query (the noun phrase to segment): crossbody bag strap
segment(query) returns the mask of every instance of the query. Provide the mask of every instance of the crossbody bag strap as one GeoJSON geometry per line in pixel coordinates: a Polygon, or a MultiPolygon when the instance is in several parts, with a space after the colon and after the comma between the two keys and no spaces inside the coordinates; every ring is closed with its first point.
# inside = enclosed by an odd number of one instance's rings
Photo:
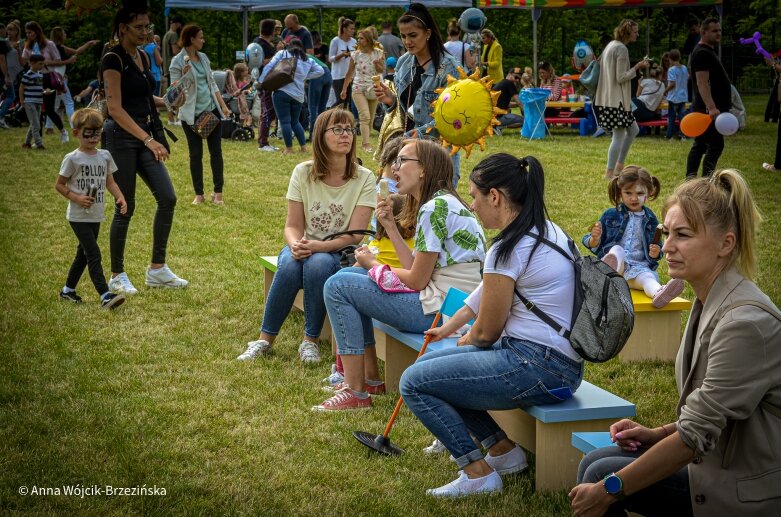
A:
{"type": "Polygon", "coordinates": [[[348,230],[334,233],[327,236],[322,239],[324,241],[332,240],[338,237],[346,235],[358,235],[375,236],[375,232],[373,230],[361,229],[354,229],[352,230],[348,230]]]}

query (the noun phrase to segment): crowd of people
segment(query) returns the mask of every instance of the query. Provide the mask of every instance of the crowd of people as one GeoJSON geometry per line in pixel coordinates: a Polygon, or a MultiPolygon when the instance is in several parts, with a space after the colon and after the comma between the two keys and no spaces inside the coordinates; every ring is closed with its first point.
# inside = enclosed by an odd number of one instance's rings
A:
{"type": "MultiPolygon", "coordinates": [[[[457,193],[461,161],[440,144],[428,106],[459,67],[474,67],[479,57],[459,39],[458,27],[450,25],[446,43],[426,6],[413,2],[397,21],[398,39],[391,24],[356,31],[353,20],[339,19],[338,35],[326,46],[291,14],[282,23],[263,19],[258,40],[265,57],[258,79],[261,86],[282,60],[292,64],[291,81],[270,92],[260,91],[258,146],[275,152],[268,139],[272,120],[278,120],[287,153],[293,153],[293,139],[309,155],[301,114],[308,89],[311,157],[293,168],[286,196],[287,212],[277,270],[265,302],[259,335],[237,359],[252,361],[269,355],[299,291],[303,290],[305,324],[298,352],[301,363],[321,363],[320,336],[327,316],[334,332],[339,360],[325,387],[331,396],[311,409],[322,412],[372,408],[372,397],[386,392],[377,361],[372,318],[407,332],[426,333],[435,341],[464,330],[455,347],[424,355],[403,373],[399,390],[409,408],[452,456],[460,472],[454,481],[426,492],[438,498],[502,491],[502,477],[528,468],[525,452],[507,437],[487,411],[558,403],[574,396],[583,380],[585,361],[567,339],[528,307],[538,308],[561,328],[571,329],[577,282],[566,230],[551,219],[545,204],[545,173],[538,159],[499,153],[485,157],[468,174],[469,203],[457,193]],[[377,104],[399,129],[379,142],[380,174],[361,166],[357,154],[359,129],[363,151],[373,151],[370,137],[377,104]],[[448,290],[454,287],[470,293],[463,308],[442,326],[431,328],[448,290]],[[354,266],[344,267],[344,248],[353,246],[354,266]],[[368,245],[359,246],[370,225],[378,231],[368,245]],[[322,100],[332,92],[336,101],[330,110],[322,100]],[[488,243],[483,228],[497,232],[488,243]]],[[[676,378],[680,395],[676,421],[653,429],[625,419],[609,428],[615,446],[594,451],[584,459],[570,497],[575,515],[622,515],[626,511],[655,514],[771,513],[780,504],[777,483],[781,396],[781,312],[752,281],[756,268],[756,234],[761,218],[747,184],[738,171],[716,168],[724,143],[714,124],[691,144],[685,180],[666,198],[662,214],[664,239],[655,234],[660,220],[645,203],[661,195],[662,183],[645,167],[625,164],[639,121],[653,113],[666,95],[675,117],[682,117],[687,72],[676,49],[640,83],[634,99],[629,84],[639,71],[652,66],[647,59],[631,65],[627,45],[638,39],[638,24],[624,19],[600,56],[603,75],[594,99],[597,121],[612,134],[606,170],[610,206],[582,239],[583,245],[660,308],[682,293],[687,281],[696,296],[676,362],[676,378]],[[662,283],[657,267],[665,259],[670,279],[662,283]]],[[[175,107],[187,141],[195,205],[204,204],[203,140],[208,146],[213,182],[212,203],[222,204],[224,170],[219,132],[207,127],[230,112],[213,77],[202,28],[172,17],[169,32],[156,44],[146,8],[124,6],[117,13],[97,76],[107,112],[85,107],[68,115],[79,148],[65,156],[54,188],[69,201],[66,216],[79,244],[59,298],[80,304],[77,285],[86,268],[104,307],[113,310],[138,292],[123,266],[128,230],[135,208],[138,176],[156,200],[151,256],[144,280],[148,287],[181,288],[188,286],[165,262],[177,198],[165,163],[171,151],[159,110],[172,107],[160,96],[162,84],[181,84],[183,101],[175,107]],[[111,278],[105,280],[97,241],[108,191],[116,201],[110,231],[111,278]]],[[[37,22],[27,22],[22,44],[17,22],[5,27],[13,48],[3,54],[5,82],[27,64],[18,93],[31,123],[23,146],[42,149],[41,105],[64,139],[69,135],[54,107],[58,98],[68,107],[68,87],[49,94],[55,67],[66,66],[97,41],[69,48],[62,28],[47,39],[37,22]]],[[[694,83],[692,109],[714,117],[730,109],[730,83],[714,49],[722,33],[717,19],[704,20],[688,61],[694,83]]],[[[501,46],[493,31],[483,30],[480,57],[505,109],[518,102],[519,89],[532,82],[532,71],[512,68],[504,75],[501,46]]],[[[550,63],[539,64],[539,83],[554,99],[562,95],[562,83],[550,63]]],[[[236,69],[236,88],[252,83],[246,67],[236,69]]],[[[510,112],[500,118],[501,128],[520,123],[510,112]]]]}

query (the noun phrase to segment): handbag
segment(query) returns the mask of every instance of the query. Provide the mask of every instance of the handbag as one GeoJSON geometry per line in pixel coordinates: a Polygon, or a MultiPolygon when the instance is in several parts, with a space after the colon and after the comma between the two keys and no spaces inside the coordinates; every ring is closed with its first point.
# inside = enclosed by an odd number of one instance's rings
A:
{"type": "Polygon", "coordinates": [[[196,119],[194,124],[192,127],[193,131],[203,139],[207,139],[211,133],[220,123],[220,119],[210,111],[205,111],[196,119]]]}
{"type": "MultiPolygon", "coordinates": [[[[355,251],[360,245],[351,245],[345,246],[333,252],[340,255],[340,268],[352,267],[356,262],[355,255],[355,251]]],[[[344,235],[363,235],[374,236],[375,232],[371,230],[357,229],[353,230],[348,230],[334,233],[323,238],[322,240],[325,241],[331,240],[344,235]]]]}
{"type": "Polygon", "coordinates": [[[59,73],[55,71],[49,71],[43,75],[44,83],[44,87],[48,89],[54,90],[59,93],[65,93],[67,90],[64,80],[63,76],[59,73]]]}
{"type": "Polygon", "coordinates": [[[173,113],[177,113],[180,108],[186,103],[186,90],[188,86],[187,82],[183,77],[176,81],[170,86],[167,89],[163,95],[163,100],[166,106],[167,110],[173,113]]]}
{"type": "Polygon", "coordinates": [[[99,87],[94,93],[87,108],[97,110],[101,115],[104,121],[108,118],[108,109],[107,102],[105,98],[105,93],[102,86],[102,83],[100,83],[99,87]]]}
{"type": "Polygon", "coordinates": [[[280,59],[268,73],[261,84],[261,88],[265,91],[272,92],[294,81],[298,58],[295,56],[280,59]]]}
{"type": "Polygon", "coordinates": [[[589,92],[593,96],[595,95],[599,84],[600,69],[601,67],[599,58],[592,61],[580,75],[579,81],[589,92]]]}

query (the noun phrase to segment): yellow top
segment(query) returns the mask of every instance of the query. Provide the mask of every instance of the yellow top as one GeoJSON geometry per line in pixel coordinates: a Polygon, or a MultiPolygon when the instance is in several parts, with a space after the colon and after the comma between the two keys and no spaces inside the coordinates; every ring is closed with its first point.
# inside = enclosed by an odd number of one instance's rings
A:
{"type": "MultiPolygon", "coordinates": [[[[388,265],[392,267],[401,267],[401,265],[392,242],[387,236],[378,240],[374,240],[370,242],[369,246],[376,246],[379,250],[379,254],[377,255],[377,259],[380,263],[388,265]]],[[[404,240],[406,244],[411,250],[414,244],[414,238],[404,240]]]]}
{"type": "Polygon", "coordinates": [[[691,308],[692,302],[678,296],[664,307],[659,309],[653,307],[651,298],[645,295],[646,294],[642,291],[634,289],[630,289],[635,312],[668,311],[673,311],[690,310],[691,308]]]}

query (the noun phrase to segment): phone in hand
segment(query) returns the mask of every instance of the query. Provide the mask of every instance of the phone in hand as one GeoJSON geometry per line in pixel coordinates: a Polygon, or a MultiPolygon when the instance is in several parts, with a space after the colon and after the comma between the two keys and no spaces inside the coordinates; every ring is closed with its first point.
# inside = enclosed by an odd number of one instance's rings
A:
{"type": "MultiPolygon", "coordinates": [[[[93,199],[93,204],[97,201],[96,197],[98,193],[98,187],[95,185],[93,185],[88,189],[87,196],[93,199]]],[[[91,207],[85,210],[89,212],[91,209],[91,207]]]]}

